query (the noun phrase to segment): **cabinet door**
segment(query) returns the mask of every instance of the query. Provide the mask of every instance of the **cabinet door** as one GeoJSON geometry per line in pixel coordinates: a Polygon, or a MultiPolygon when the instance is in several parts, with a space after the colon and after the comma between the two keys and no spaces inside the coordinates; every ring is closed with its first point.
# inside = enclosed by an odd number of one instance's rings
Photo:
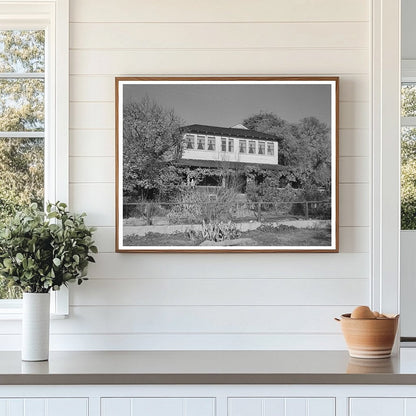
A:
{"type": "Polygon", "coordinates": [[[405,416],[416,415],[416,398],[350,398],[350,416],[405,416]]]}
{"type": "Polygon", "coordinates": [[[101,416],[211,416],[215,415],[215,398],[101,398],[101,416]]]}
{"type": "Polygon", "coordinates": [[[88,398],[36,398],[30,399],[26,398],[8,399],[4,398],[0,400],[0,416],[83,416],[88,416],[88,398]]]}
{"type": "Polygon", "coordinates": [[[335,398],[230,398],[228,401],[228,416],[335,416],[335,398]]]}

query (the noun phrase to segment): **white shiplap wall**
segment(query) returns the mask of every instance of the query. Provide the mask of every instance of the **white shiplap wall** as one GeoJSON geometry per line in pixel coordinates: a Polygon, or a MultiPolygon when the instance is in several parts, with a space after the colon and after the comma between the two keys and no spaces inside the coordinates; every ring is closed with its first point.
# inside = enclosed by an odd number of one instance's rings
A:
{"type": "MultiPolygon", "coordinates": [[[[98,227],[97,238],[100,251],[96,265],[90,269],[90,281],[71,291],[69,319],[52,323],[52,347],[58,349],[178,349],[198,348],[223,349],[234,348],[263,349],[344,348],[344,342],[333,317],[350,310],[356,305],[369,303],[370,150],[369,110],[371,9],[369,0],[272,0],[196,1],[70,0],[70,202],[72,210],[88,212],[88,222],[98,227]],[[114,254],[115,197],[114,172],[114,77],[126,75],[161,75],[339,75],[340,82],[340,254],[114,254]]],[[[9,327],[10,334],[19,334],[18,324],[9,327]]]]}

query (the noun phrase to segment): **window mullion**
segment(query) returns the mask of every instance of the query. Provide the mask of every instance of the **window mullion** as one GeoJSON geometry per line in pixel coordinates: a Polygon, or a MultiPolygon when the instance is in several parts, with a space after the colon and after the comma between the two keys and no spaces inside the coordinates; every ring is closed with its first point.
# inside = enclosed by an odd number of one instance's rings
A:
{"type": "Polygon", "coordinates": [[[45,79],[45,73],[18,73],[1,73],[0,71],[0,79],[45,79]]]}
{"type": "Polygon", "coordinates": [[[401,120],[401,126],[404,127],[412,127],[416,126],[416,117],[402,117],[401,120]]]}
{"type": "Polygon", "coordinates": [[[14,132],[9,132],[5,131],[7,132],[0,132],[0,138],[43,138],[46,136],[45,135],[44,131],[34,131],[14,132]]]}

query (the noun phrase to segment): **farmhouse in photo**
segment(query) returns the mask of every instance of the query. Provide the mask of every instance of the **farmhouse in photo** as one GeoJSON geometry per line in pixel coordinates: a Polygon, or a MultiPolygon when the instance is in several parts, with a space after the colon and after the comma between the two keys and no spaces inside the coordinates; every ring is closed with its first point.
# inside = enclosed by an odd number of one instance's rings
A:
{"type": "Polygon", "coordinates": [[[240,124],[229,128],[194,124],[183,128],[184,136],[184,150],[182,156],[183,163],[189,166],[216,166],[211,162],[229,162],[231,166],[237,166],[242,163],[265,165],[271,168],[279,164],[278,160],[279,142],[282,139],[272,135],[249,129],[240,124]]]}
{"type": "MultiPolygon", "coordinates": [[[[217,169],[225,166],[230,170],[241,170],[244,166],[253,165],[263,169],[275,169],[279,164],[279,142],[283,139],[272,135],[249,129],[240,123],[230,128],[215,126],[193,124],[183,127],[183,153],[177,165],[193,168],[200,168],[217,169]]],[[[221,186],[226,186],[226,179],[224,175],[220,177],[206,175],[202,182],[206,185],[221,186]]],[[[188,176],[187,183],[193,185],[192,179],[188,176]]],[[[240,176],[240,182],[246,178],[240,176]]]]}

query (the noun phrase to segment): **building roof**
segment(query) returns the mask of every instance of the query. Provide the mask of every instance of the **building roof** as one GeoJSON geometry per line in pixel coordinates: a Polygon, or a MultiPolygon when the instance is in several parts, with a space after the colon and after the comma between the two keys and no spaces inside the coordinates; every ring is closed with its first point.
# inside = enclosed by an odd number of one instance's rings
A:
{"type": "Polygon", "coordinates": [[[232,128],[213,126],[204,125],[196,124],[185,126],[182,129],[183,132],[199,134],[203,134],[219,136],[232,137],[252,139],[272,141],[281,141],[283,138],[249,129],[232,128]]]}

